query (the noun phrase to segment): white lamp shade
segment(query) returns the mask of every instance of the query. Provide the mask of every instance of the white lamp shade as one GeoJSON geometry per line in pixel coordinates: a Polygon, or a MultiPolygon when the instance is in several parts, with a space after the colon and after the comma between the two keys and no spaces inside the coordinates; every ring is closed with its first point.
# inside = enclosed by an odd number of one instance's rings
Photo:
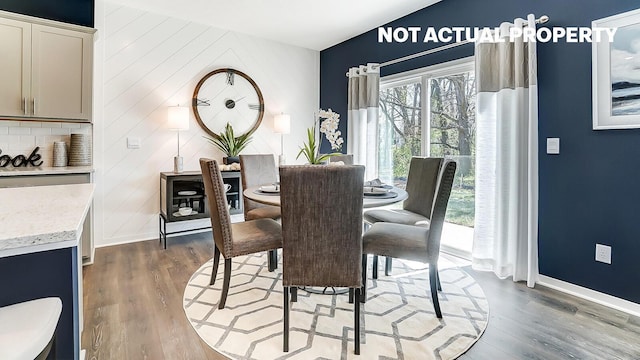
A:
{"type": "Polygon", "coordinates": [[[289,134],[290,132],[290,115],[286,114],[279,114],[281,115],[276,115],[274,118],[274,131],[275,133],[284,134],[289,134]]]}
{"type": "Polygon", "coordinates": [[[173,107],[168,107],[168,128],[175,130],[189,130],[189,108],[185,107],[175,106],[171,106],[173,107]]]}

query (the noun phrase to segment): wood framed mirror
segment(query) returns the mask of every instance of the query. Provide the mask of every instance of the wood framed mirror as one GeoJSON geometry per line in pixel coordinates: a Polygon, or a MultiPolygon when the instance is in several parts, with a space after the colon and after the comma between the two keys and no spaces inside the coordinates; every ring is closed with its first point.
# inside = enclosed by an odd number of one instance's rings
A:
{"type": "Polygon", "coordinates": [[[192,99],[192,110],[197,121],[208,134],[215,138],[219,138],[227,123],[233,127],[235,137],[254,132],[261,123],[264,113],[264,99],[258,86],[254,80],[246,74],[238,70],[230,68],[222,68],[210,72],[201,79],[195,88],[192,99]]]}

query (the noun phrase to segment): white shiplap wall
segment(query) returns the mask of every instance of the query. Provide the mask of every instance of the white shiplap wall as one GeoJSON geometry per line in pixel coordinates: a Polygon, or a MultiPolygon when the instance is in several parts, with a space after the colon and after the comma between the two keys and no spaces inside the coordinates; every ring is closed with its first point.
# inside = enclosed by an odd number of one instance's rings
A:
{"type": "MultiPolygon", "coordinates": [[[[304,138],[306,128],[312,125],[314,112],[319,105],[319,52],[282,44],[179,19],[105,2],[96,1],[96,80],[100,82],[96,86],[95,97],[96,113],[94,117],[96,180],[98,188],[96,192],[96,245],[101,246],[125,242],[158,238],[159,172],[172,170],[176,146],[176,133],[166,129],[166,107],[177,105],[189,105],[193,90],[199,79],[212,70],[222,67],[234,67],[249,74],[260,87],[265,99],[265,116],[251,143],[244,153],[280,153],[280,136],[273,134],[273,116],[282,112],[290,113],[292,120],[292,133],[285,136],[285,153],[290,163],[295,163],[296,150],[304,138]],[[126,137],[140,137],[142,145],[140,149],[126,149],[126,137]]],[[[221,159],[222,155],[203,138],[204,134],[191,114],[190,131],[181,132],[181,154],[185,160],[185,170],[199,170],[198,160],[201,156],[221,159]]]]}

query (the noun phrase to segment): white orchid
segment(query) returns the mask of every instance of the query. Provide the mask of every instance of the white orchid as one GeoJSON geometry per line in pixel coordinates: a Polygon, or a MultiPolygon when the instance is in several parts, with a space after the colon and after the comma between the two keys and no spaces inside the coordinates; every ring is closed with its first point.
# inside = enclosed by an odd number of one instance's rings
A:
{"type": "Polygon", "coordinates": [[[332,150],[340,150],[342,145],[345,141],[340,137],[342,132],[338,130],[339,120],[340,115],[334,112],[330,108],[326,110],[319,109],[319,118],[324,120],[323,122],[321,119],[320,129],[320,133],[323,133],[331,145],[332,150]]]}

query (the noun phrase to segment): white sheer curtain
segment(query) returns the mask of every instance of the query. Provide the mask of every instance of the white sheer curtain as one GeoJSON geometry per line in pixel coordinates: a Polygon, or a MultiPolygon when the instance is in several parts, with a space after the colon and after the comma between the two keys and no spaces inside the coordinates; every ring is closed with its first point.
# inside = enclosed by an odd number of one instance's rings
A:
{"type": "MultiPolygon", "coordinates": [[[[513,277],[514,282],[526,280],[529,287],[533,287],[538,277],[538,108],[536,44],[524,42],[521,37],[512,42],[507,37],[503,43],[477,43],[476,48],[477,110],[475,231],[472,255],[474,269],[492,271],[500,278],[513,277]]],[[[513,24],[504,22],[500,28],[501,36],[508,36],[510,28],[527,26],[535,28],[535,15],[528,15],[528,20],[516,19],[513,24]]]]}
{"type": "Polygon", "coordinates": [[[379,64],[370,63],[349,69],[348,117],[347,128],[347,152],[354,155],[354,164],[365,165],[365,180],[371,180],[377,176],[377,131],[379,96],[379,64]]]}

